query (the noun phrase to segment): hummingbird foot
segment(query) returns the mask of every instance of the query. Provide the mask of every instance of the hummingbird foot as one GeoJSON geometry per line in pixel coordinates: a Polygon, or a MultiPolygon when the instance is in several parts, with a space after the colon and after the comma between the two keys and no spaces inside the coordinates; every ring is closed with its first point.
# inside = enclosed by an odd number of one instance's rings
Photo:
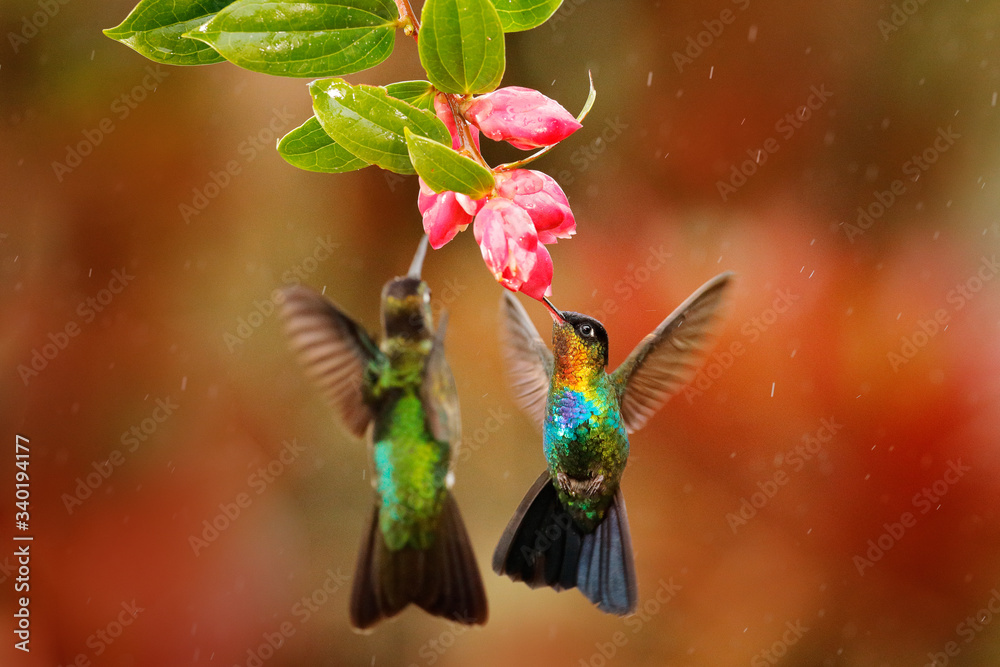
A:
{"type": "Polygon", "coordinates": [[[604,475],[599,475],[593,479],[585,486],[585,495],[590,496],[595,496],[599,494],[602,488],[604,480],[604,475]]]}
{"type": "Polygon", "coordinates": [[[558,472],[556,477],[556,481],[561,490],[569,495],[571,493],[571,489],[569,477],[563,472],[558,472]]]}
{"type": "Polygon", "coordinates": [[[559,487],[566,493],[575,497],[592,497],[599,494],[604,481],[604,475],[599,475],[595,478],[581,479],[583,480],[570,477],[564,472],[559,472],[556,477],[556,481],[559,487]]]}

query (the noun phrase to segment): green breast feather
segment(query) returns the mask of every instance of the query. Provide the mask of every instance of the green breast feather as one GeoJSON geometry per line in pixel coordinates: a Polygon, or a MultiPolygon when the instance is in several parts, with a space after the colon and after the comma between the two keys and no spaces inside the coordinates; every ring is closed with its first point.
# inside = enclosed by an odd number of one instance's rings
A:
{"type": "Polygon", "coordinates": [[[398,399],[392,400],[378,420],[373,437],[373,450],[377,489],[382,504],[379,516],[380,528],[389,549],[396,550],[406,547],[425,549],[431,544],[445,495],[450,452],[448,443],[435,441],[427,429],[425,412],[419,396],[412,390],[404,390],[398,399]]]}

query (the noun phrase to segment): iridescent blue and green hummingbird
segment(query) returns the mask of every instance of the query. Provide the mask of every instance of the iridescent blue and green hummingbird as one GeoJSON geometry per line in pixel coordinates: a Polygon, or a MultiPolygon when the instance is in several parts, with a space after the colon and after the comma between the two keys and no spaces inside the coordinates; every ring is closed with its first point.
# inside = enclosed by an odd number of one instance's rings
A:
{"type": "Polygon", "coordinates": [[[493,558],[493,570],[534,587],[547,586],[560,590],[576,587],[603,611],[622,615],[634,612],[637,602],[637,587],[628,521],[620,484],[629,453],[628,434],[642,428],[653,414],[691,379],[700,365],[713,320],[731,275],[725,272],[703,285],[642,341],[613,373],[607,372],[609,338],[601,322],[580,313],[559,311],[545,298],[553,320],[553,353],[546,347],[519,301],[508,291],[500,302],[509,375],[520,407],[543,428],[543,451],[548,466],[524,497],[500,539],[493,558]]]}
{"type": "Polygon", "coordinates": [[[484,624],[487,618],[487,603],[478,567],[456,502],[450,491],[453,481],[452,466],[460,440],[459,406],[454,380],[443,351],[447,315],[442,316],[436,333],[433,327],[429,286],[420,277],[428,239],[424,236],[407,275],[387,282],[382,291],[382,337],[377,346],[363,328],[324,297],[302,286],[283,289],[282,313],[291,344],[308,372],[330,398],[347,430],[359,437],[367,436],[373,461],[375,501],[370,523],[359,553],[350,602],[351,623],[358,629],[368,629],[380,620],[395,615],[412,602],[433,614],[466,624],[484,624]]]}

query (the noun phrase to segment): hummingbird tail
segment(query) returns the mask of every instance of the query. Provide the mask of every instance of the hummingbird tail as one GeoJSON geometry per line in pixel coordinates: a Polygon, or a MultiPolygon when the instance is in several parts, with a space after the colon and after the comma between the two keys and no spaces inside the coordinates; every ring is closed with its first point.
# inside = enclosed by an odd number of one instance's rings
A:
{"type": "Polygon", "coordinates": [[[576,587],[602,611],[622,615],[634,612],[638,598],[630,534],[623,496],[619,487],[603,519],[591,533],[584,533],[561,504],[549,474],[546,470],[528,491],[502,535],[493,557],[493,569],[497,574],[506,575],[515,581],[522,581],[533,588],[547,586],[559,591],[576,587]]]}
{"type": "Polygon", "coordinates": [[[377,504],[374,509],[367,534],[359,552],[350,603],[350,617],[353,626],[360,630],[369,629],[382,619],[394,616],[412,602],[434,615],[441,616],[462,624],[485,624],[488,614],[486,598],[479,571],[458,506],[452,495],[447,492],[433,545],[425,551],[408,547],[394,551],[389,549],[379,528],[377,504]]]}

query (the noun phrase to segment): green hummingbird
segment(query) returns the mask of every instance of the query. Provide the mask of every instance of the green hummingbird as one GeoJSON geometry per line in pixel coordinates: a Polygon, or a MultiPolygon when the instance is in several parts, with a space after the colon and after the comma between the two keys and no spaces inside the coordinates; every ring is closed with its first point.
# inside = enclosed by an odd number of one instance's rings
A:
{"type": "Polygon", "coordinates": [[[419,277],[428,242],[424,235],[407,275],[386,282],[381,294],[382,337],[378,346],[363,328],[325,298],[308,288],[296,286],[283,289],[281,311],[292,347],[309,374],[327,394],[345,427],[357,437],[366,437],[373,462],[374,509],[358,557],[350,603],[351,623],[359,630],[370,628],[382,619],[392,617],[412,602],[429,612],[465,624],[485,624],[488,606],[480,574],[459,509],[450,490],[454,480],[452,468],[460,441],[459,405],[454,380],[444,354],[445,313],[434,331],[429,286],[419,277]]]}
{"type": "Polygon", "coordinates": [[[521,408],[542,427],[546,468],[526,494],[503,533],[493,557],[493,570],[535,588],[545,585],[560,590],[576,587],[602,611],[621,615],[634,612],[637,602],[637,587],[628,521],[620,484],[629,452],[628,434],[642,428],[653,414],[696,374],[719,305],[732,274],[727,272],[709,280],[638,344],[622,364],[612,373],[606,372],[609,345],[607,332],[599,321],[580,313],[560,311],[544,298],[553,320],[553,353],[548,350],[518,299],[505,292],[501,306],[509,378],[521,408]]]}

